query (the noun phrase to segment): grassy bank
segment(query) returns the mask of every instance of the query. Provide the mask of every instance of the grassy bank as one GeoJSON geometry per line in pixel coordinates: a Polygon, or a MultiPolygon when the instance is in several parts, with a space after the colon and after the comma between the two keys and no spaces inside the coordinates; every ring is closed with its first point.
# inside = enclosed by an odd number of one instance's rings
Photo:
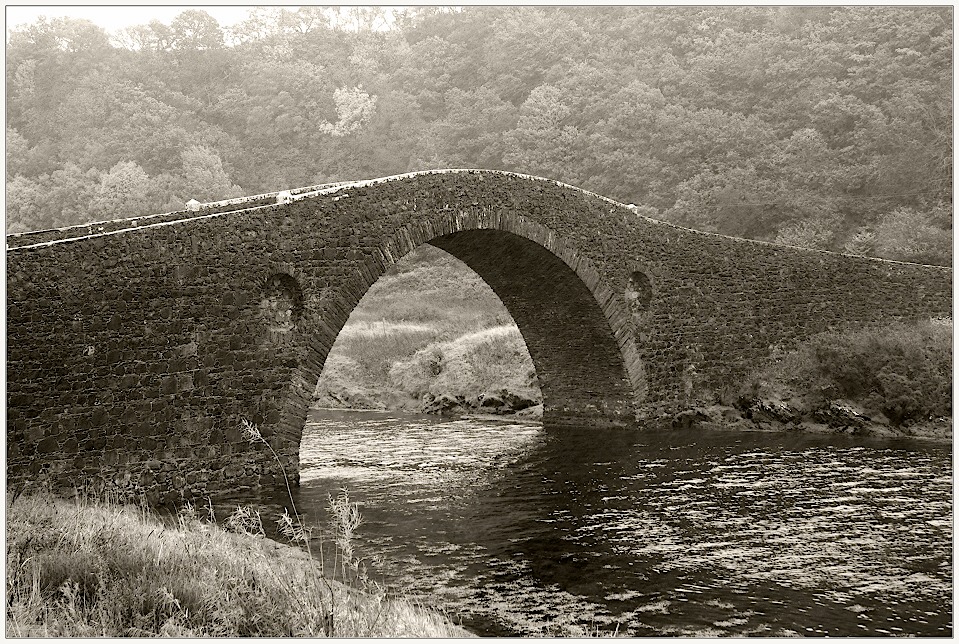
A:
{"type": "Polygon", "coordinates": [[[444,251],[424,245],[393,266],[363,298],[340,333],[329,356],[314,396],[318,407],[384,408],[439,412],[477,410],[494,413],[516,411],[542,402],[533,366],[521,334],[501,301],[477,274],[444,251]]]}
{"type": "Polygon", "coordinates": [[[799,411],[810,411],[836,399],[848,401],[870,415],[898,427],[952,414],[952,328],[951,319],[908,324],[902,323],[875,328],[817,335],[799,348],[780,357],[750,379],[742,393],[754,397],[775,397],[793,402],[799,411]]]}
{"type": "Polygon", "coordinates": [[[174,637],[313,636],[366,637],[460,637],[470,635],[440,615],[401,599],[388,599],[383,592],[362,592],[322,575],[321,564],[300,549],[251,534],[235,533],[201,520],[189,508],[173,520],[164,520],[141,508],[88,501],[67,501],[37,494],[6,503],[7,637],[170,636],[174,637]]]}
{"type": "Polygon", "coordinates": [[[675,420],[679,425],[712,422],[764,429],[793,429],[897,437],[916,437],[949,440],[952,435],[952,320],[932,320],[916,323],[900,323],[872,328],[819,334],[791,351],[772,356],[770,362],[725,395],[718,407],[686,411],[675,420]]]}

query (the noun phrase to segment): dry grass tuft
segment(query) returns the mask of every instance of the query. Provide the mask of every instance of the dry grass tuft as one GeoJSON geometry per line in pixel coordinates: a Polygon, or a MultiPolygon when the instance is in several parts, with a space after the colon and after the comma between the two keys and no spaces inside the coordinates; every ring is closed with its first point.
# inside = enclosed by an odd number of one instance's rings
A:
{"type": "Polygon", "coordinates": [[[365,593],[323,576],[321,565],[302,550],[255,535],[255,514],[243,510],[234,527],[245,534],[236,534],[199,520],[193,507],[184,509],[174,522],[166,522],[142,508],[85,500],[70,502],[37,494],[7,501],[7,637],[36,637],[171,636],[176,637],[316,636],[373,637],[459,637],[469,635],[439,615],[405,601],[390,599],[382,592],[365,593]]]}

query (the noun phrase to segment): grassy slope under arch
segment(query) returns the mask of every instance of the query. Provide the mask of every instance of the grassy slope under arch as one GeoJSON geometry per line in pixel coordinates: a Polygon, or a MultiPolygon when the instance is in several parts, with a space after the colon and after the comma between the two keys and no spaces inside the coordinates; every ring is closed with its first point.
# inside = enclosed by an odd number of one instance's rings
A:
{"type": "Polygon", "coordinates": [[[398,263],[376,282],[354,311],[335,342],[316,390],[315,399],[318,406],[423,410],[425,401],[443,396],[458,397],[477,406],[485,396],[511,396],[535,403],[542,402],[532,363],[521,334],[503,304],[479,276],[454,257],[432,246],[422,246],[398,263]]]}

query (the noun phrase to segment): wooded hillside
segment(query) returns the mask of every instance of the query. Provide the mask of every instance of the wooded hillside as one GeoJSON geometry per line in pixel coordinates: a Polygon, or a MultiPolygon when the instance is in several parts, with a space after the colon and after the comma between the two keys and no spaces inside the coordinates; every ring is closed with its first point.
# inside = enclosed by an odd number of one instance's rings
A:
{"type": "Polygon", "coordinates": [[[445,167],[503,169],[546,176],[637,205],[639,213],[700,229],[784,243],[927,263],[952,264],[952,7],[563,7],[474,7],[458,9],[419,7],[400,13],[388,29],[379,9],[255,9],[247,22],[226,31],[204,11],[186,10],[168,26],[156,21],[113,35],[88,22],[68,19],[42,20],[8,34],[6,65],[7,113],[7,233],[181,209],[190,198],[206,201],[320,183],[445,167]]]}

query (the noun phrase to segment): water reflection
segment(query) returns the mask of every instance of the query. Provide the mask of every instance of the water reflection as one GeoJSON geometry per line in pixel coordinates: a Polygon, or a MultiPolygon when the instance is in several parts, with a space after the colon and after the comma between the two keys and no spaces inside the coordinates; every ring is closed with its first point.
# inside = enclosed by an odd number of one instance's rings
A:
{"type": "Polygon", "coordinates": [[[427,596],[487,635],[575,634],[596,629],[630,635],[951,635],[951,541],[952,537],[951,456],[948,446],[813,435],[713,432],[543,431],[539,426],[341,412],[315,412],[304,436],[299,506],[320,524],[328,494],[346,486],[365,514],[358,547],[384,581],[407,592],[427,596]]]}

